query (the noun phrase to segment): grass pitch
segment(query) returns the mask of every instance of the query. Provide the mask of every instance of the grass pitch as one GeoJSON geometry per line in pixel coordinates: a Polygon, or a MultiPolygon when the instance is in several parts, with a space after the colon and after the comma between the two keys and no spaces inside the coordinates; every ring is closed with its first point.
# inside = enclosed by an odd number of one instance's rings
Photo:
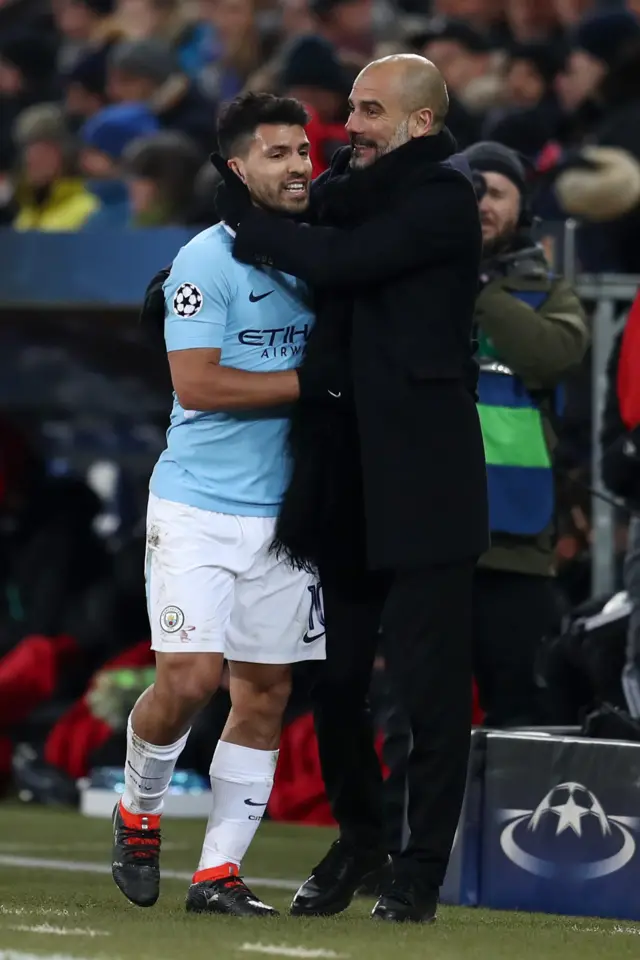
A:
{"type": "MultiPolygon", "coordinates": [[[[640,926],[625,923],[443,907],[435,927],[382,925],[368,919],[372,902],[359,898],[345,915],[325,920],[306,920],[286,916],[269,920],[244,920],[185,915],[183,904],[188,879],[198,859],[204,823],[167,821],[164,832],[163,866],[166,871],[160,900],[154,908],[144,910],[127,903],[110,878],[110,822],[85,819],[76,814],[0,805],[0,960],[73,960],[211,960],[218,957],[252,960],[263,956],[350,960],[426,960],[547,960],[557,956],[565,960],[640,958],[640,926]]],[[[267,901],[285,912],[295,885],[323,855],[334,836],[331,830],[264,823],[244,866],[255,890],[267,901]]]]}

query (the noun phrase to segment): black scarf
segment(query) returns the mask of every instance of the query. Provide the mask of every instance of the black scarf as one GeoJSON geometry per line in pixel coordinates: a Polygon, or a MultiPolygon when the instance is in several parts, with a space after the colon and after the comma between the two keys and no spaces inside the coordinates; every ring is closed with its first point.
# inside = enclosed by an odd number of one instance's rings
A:
{"type": "MultiPolygon", "coordinates": [[[[355,407],[351,390],[335,408],[327,403],[297,403],[292,414],[289,438],[292,473],[277,523],[275,548],[297,566],[320,568],[324,575],[351,576],[366,569],[366,544],[361,465],[355,407]]],[[[398,193],[409,191],[431,174],[429,168],[446,160],[455,150],[455,141],[447,129],[437,135],[413,140],[382,157],[366,169],[349,170],[350,148],[341,148],[334,156],[329,174],[316,201],[316,214],[320,224],[353,228],[394,203],[398,193]]],[[[354,297],[323,290],[316,298],[316,322],[307,341],[302,364],[312,364],[331,353],[350,371],[351,364],[350,347],[354,297]]]]}

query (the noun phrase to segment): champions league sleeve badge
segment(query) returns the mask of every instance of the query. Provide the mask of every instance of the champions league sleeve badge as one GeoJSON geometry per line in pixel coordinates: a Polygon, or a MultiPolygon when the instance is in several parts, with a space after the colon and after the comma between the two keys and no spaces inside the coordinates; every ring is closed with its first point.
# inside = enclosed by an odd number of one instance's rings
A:
{"type": "Polygon", "coordinates": [[[173,299],[173,313],[179,317],[188,318],[193,317],[198,314],[202,307],[203,303],[203,296],[199,288],[194,283],[182,283],[176,292],[173,299]]]}

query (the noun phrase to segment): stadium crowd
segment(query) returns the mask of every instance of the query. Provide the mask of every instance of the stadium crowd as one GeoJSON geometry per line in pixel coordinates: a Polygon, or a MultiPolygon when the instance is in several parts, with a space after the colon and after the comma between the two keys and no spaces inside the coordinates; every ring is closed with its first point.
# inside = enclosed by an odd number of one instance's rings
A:
{"type": "Polygon", "coordinates": [[[539,187],[535,212],[547,220],[573,215],[589,220],[580,257],[588,270],[640,270],[638,202],[640,198],[640,3],[630,0],[625,5],[587,0],[343,0],[87,0],[52,0],[51,5],[15,0],[0,8],[3,21],[0,51],[0,221],[21,230],[84,230],[106,225],[143,227],[216,222],[213,184],[217,176],[206,160],[215,143],[215,118],[220,105],[245,89],[291,94],[303,100],[312,114],[309,129],[315,175],[325,169],[336,146],[343,142],[348,93],[357,71],[375,56],[404,51],[421,52],[442,70],[452,99],[448,122],[461,150],[480,139],[498,140],[527,156],[539,187]]]}

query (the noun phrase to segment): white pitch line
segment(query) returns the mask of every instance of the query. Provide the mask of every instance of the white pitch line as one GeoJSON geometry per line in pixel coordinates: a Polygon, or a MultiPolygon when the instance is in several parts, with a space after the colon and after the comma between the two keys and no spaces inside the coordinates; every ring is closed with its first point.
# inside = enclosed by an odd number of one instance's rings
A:
{"type": "Polygon", "coordinates": [[[310,949],[302,947],[291,947],[286,945],[282,945],[255,943],[245,943],[237,949],[243,952],[252,952],[276,956],[280,956],[300,958],[305,958],[305,960],[314,960],[314,958],[327,958],[327,960],[338,960],[338,958],[347,958],[349,954],[341,954],[331,950],[321,949],[310,949]]]}
{"type": "Polygon", "coordinates": [[[97,930],[88,928],[73,928],[57,927],[47,923],[36,925],[23,925],[11,926],[8,928],[14,931],[41,934],[67,936],[84,936],[88,937],[111,936],[108,931],[97,930]]]}
{"type": "Polygon", "coordinates": [[[640,935],[640,927],[623,927],[618,925],[613,928],[612,933],[614,934],[633,935],[637,936],[640,935]]]}
{"type": "MultiPolygon", "coordinates": [[[[107,864],[79,861],[67,861],[6,855],[0,855],[0,866],[29,869],[50,870],[77,873],[111,874],[111,867],[107,864]]],[[[250,886],[254,886],[291,891],[298,889],[300,883],[296,881],[287,879],[244,877],[246,883],[250,886]]],[[[191,881],[193,874],[192,872],[164,869],[160,872],[163,878],[191,881]]]]}
{"type": "Polygon", "coordinates": [[[69,917],[75,914],[66,909],[39,907],[34,908],[16,907],[9,907],[0,903],[0,916],[44,916],[69,917]]]}
{"type": "Polygon", "coordinates": [[[0,949],[0,960],[83,960],[75,956],[56,954],[34,954],[22,951],[0,949]]]}

